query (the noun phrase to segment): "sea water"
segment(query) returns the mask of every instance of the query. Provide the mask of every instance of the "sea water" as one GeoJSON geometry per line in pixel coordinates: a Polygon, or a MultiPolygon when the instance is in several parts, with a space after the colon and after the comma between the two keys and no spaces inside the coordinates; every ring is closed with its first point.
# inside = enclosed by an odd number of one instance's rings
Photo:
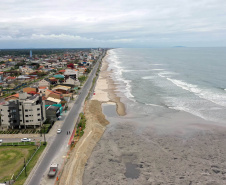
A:
{"type": "Polygon", "coordinates": [[[112,49],[108,51],[107,61],[109,62],[109,70],[113,71],[112,76],[115,80],[119,91],[127,100],[126,106],[128,114],[132,112],[137,116],[141,116],[162,111],[173,110],[178,110],[187,112],[206,120],[225,124],[226,116],[226,48],[160,48],[138,49],[126,49],[112,49]]]}

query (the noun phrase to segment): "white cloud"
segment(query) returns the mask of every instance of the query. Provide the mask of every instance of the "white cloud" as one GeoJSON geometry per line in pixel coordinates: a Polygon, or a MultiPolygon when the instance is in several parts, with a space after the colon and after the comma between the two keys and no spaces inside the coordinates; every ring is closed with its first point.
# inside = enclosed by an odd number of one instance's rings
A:
{"type": "MultiPolygon", "coordinates": [[[[25,0],[1,0],[0,25],[0,40],[22,40],[26,43],[26,39],[35,40],[48,40],[48,42],[55,40],[59,40],[67,42],[80,41],[80,42],[105,43],[116,43],[120,44],[127,43],[135,46],[137,41],[149,41],[149,46],[152,46],[153,35],[155,40],[164,40],[160,38],[167,38],[167,42],[174,44],[175,42],[181,42],[181,45],[186,45],[185,39],[189,37],[189,44],[197,45],[199,32],[205,34],[207,43],[210,37],[215,38],[216,34],[221,33],[222,41],[225,41],[225,34],[222,34],[226,28],[226,1],[222,0],[164,0],[132,0],[100,0],[96,1],[90,0],[53,0],[41,0],[37,1],[25,0]]],[[[5,47],[4,46],[0,43],[0,47],[5,47]]]]}

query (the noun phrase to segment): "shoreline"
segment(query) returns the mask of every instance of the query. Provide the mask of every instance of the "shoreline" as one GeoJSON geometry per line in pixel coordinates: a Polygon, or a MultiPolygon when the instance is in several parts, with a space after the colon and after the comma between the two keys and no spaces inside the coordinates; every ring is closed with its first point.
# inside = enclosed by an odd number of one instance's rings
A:
{"type": "Polygon", "coordinates": [[[117,110],[116,110],[119,116],[123,116],[126,115],[125,105],[120,101],[120,97],[117,96],[115,92],[116,90],[116,86],[114,80],[110,77],[111,71],[107,71],[108,67],[108,63],[105,58],[106,58],[108,54],[107,53],[103,60],[101,68],[101,73],[97,81],[97,83],[95,89],[95,95],[93,95],[92,100],[97,100],[101,102],[101,103],[105,103],[112,102],[116,104],[117,110]]]}
{"type": "Polygon", "coordinates": [[[102,111],[102,103],[112,103],[116,104],[117,110],[116,110],[119,116],[124,116],[126,113],[124,104],[120,100],[115,93],[116,88],[114,82],[110,76],[111,71],[107,71],[108,67],[108,62],[107,64],[106,58],[108,54],[106,54],[102,61],[100,72],[95,88],[95,95],[93,95],[92,99],[86,102],[85,111],[85,116],[87,120],[86,126],[83,137],[79,140],[70,156],[69,160],[65,166],[63,173],[60,179],[60,183],[58,184],[67,185],[74,184],[78,185],[82,184],[83,175],[86,164],[94,148],[98,142],[101,138],[106,128],[109,123],[105,118],[105,116],[102,111]]]}

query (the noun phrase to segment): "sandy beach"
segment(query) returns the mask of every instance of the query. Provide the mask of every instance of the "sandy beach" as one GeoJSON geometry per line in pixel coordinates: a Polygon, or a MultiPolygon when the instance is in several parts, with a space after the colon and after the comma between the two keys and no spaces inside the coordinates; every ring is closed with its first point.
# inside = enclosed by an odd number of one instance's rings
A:
{"type": "Polygon", "coordinates": [[[105,118],[104,114],[102,112],[102,106],[101,108],[102,103],[107,103],[117,105],[117,109],[118,115],[125,115],[125,109],[124,104],[120,103],[120,98],[114,94],[115,88],[113,81],[108,78],[110,73],[107,70],[108,65],[104,58],[103,60],[99,77],[96,84],[95,91],[95,95],[93,95],[92,99],[86,102],[84,111],[86,116],[87,120],[86,128],[83,136],[76,145],[71,154],[70,158],[65,167],[62,175],[60,179],[60,184],[64,185],[67,184],[67,185],[76,184],[77,185],[82,184],[82,180],[84,169],[88,159],[91,154],[93,149],[96,145],[96,144],[100,139],[106,129],[106,125],[109,123],[105,118]]]}
{"type": "MultiPolygon", "coordinates": [[[[159,114],[154,114],[142,117],[137,117],[131,113],[125,114],[125,107],[121,102],[116,106],[118,114],[125,116],[115,116],[117,114],[109,113],[106,119],[110,122],[100,140],[94,148],[92,153],[87,162],[82,180],[84,185],[95,185],[100,184],[113,185],[117,184],[124,185],[140,184],[149,185],[166,184],[191,185],[196,184],[215,185],[226,184],[226,128],[214,122],[208,121],[198,117],[182,111],[170,110],[165,107],[163,113],[159,114]]],[[[108,84],[108,90],[98,91],[100,83],[97,84],[96,92],[108,93],[108,97],[106,94],[101,96],[103,102],[112,101],[117,102],[116,90],[115,85],[113,80],[109,78],[108,72],[106,72],[107,64],[105,64],[102,73],[107,80],[100,86],[108,84]]],[[[103,112],[109,112],[108,108],[103,107],[103,112]]]]}
{"type": "Polygon", "coordinates": [[[95,88],[95,94],[90,101],[86,102],[85,113],[88,120],[84,136],[78,143],[72,153],[61,178],[60,184],[74,184],[95,185],[100,184],[113,185],[118,184],[122,185],[135,184],[153,185],[162,184],[179,184],[189,185],[198,184],[215,185],[226,184],[226,128],[213,122],[207,121],[182,111],[168,110],[161,114],[141,117],[137,117],[132,114],[126,114],[125,106],[117,96],[115,83],[110,77],[110,71],[107,71],[108,65],[105,60],[103,62],[100,75],[95,88]]]}

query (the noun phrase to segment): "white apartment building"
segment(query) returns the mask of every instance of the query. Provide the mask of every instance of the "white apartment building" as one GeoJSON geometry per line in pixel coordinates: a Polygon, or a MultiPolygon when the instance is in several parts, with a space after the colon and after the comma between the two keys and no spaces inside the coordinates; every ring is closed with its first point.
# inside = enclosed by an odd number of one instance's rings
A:
{"type": "Polygon", "coordinates": [[[45,105],[45,101],[41,100],[43,98],[38,95],[31,96],[26,93],[20,93],[19,95],[19,99],[17,100],[12,100],[8,101],[5,105],[1,105],[0,107],[1,113],[1,125],[4,127],[13,128],[17,127],[19,128],[24,127],[22,128],[30,127],[34,127],[42,125],[46,119],[45,105]]]}

